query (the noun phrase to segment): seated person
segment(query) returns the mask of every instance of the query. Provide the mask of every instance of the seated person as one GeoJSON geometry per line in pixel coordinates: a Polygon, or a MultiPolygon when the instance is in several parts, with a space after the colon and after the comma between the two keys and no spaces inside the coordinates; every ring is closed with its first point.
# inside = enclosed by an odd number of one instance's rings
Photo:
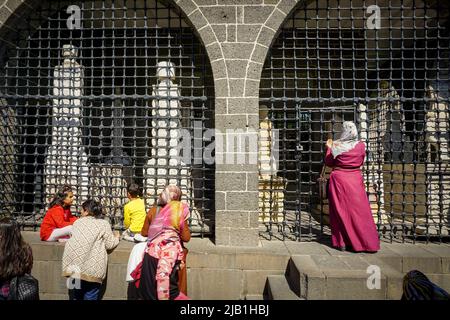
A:
{"type": "Polygon", "coordinates": [[[127,188],[127,196],[130,201],[124,206],[124,225],[126,229],[122,235],[122,239],[129,241],[135,242],[135,241],[139,242],[139,236],[136,240],[134,236],[140,235],[146,216],[145,205],[144,200],[140,198],[140,189],[138,185],[132,182],[127,188]]]}

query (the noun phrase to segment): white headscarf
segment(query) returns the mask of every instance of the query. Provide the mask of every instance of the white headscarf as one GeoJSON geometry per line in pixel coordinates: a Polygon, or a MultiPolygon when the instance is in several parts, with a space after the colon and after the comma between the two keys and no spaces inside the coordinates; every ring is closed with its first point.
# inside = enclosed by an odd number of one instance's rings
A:
{"type": "Polygon", "coordinates": [[[335,159],[337,156],[354,148],[359,141],[358,136],[358,132],[355,123],[351,121],[345,121],[343,124],[343,130],[339,139],[333,142],[331,149],[332,154],[335,159]]]}

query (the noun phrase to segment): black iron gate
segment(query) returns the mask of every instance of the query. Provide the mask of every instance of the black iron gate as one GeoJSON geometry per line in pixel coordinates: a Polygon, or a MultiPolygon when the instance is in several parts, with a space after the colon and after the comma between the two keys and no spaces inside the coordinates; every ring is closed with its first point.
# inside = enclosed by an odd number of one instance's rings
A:
{"type": "MultiPolygon", "coordinates": [[[[260,88],[260,110],[268,109],[261,115],[261,130],[280,129],[279,158],[277,170],[271,175],[260,174],[260,208],[261,236],[271,239],[311,240],[329,233],[327,203],[319,201],[316,181],[322,168],[327,138],[336,138],[343,120],[354,120],[367,147],[364,176],[374,219],[381,235],[390,241],[443,240],[449,238],[450,199],[449,126],[449,52],[449,5],[443,1],[338,1],[304,1],[285,23],[271,49],[264,65],[260,88]]],[[[268,148],[260,148],[260,157],[267,157],[268,148]]]]}
{"type": "Polygon", "coordinates": [[[180,133],[185,132],[189,148],[199,147],[192,130],[213,128],[213,83],[211,70],[204,47],[173,5],[156,1],[42,1],[41,5],[25,19],[17,22],[17,27],[1,45],[5,50],[0,71],[3,79],[0,89],[2,159],[0,203],[1,209],[17,217],[22,224],[37,227],[49,201],[58,186],[66,182],[74,187],[77,206],[87,197],[99,198],[103,202],[115,228],[121,229],[123,206],[126,202],[126,185],[133,181],[141,186],[148,206],[152,205],[158,194],[167,183],[177,183],[192,208],[191,223],[194,232],[207,233],[211,230],[214,207],[214,166],[183,159],[174,160],[173,153],[180,141],[180,133]]]}

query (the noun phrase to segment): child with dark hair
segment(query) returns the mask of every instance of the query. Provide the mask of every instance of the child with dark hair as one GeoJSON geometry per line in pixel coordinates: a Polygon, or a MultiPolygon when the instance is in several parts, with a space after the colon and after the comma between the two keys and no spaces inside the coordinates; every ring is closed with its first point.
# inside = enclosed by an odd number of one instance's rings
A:
{"type": "MultiPolygon", "coordinates": [[[[146,215],[145,205],[144,201],[140,196],[140,187],[135,183],[131,183],[127,188],[127,194],[129,201],[124,207],[124,226],[126,229],[121,237],[125,240],[134,242],[138,242],[139,236],[145,221],[146,215]]],[[[140,238],[145,241],[146,239],[140,238]]]]}
{"type": "Polygon", "coordinates": [[[74,195],[71,187],[65,184],[55,195],[49,206],[49,209],[46,213],[40,228],[40,238],[44,241],[64,241],[70,237],[73,223],[78,219],[72,215],[70,208],[73,202],[74,195]]]}
{"type": "Polygon", "coordinates": [[[23,239],[18,224],[10,218],[2,218],[0,221],[0,300],[39,300],[39,290],[38,281],[30,275],[33,264],[33,257],[31,248],[23,239]]]}
{"type": "Polygon", "coordinates": [[[103,208],[99,202],[92,200],[87,200],[82,205],[81,218],[74,223],[72,232],[72,236],[67,242],[65,246],[62,263],[63,276],[70,277],[68,282],[69,296],[70,300],[99,300],[100,296],[100,288],[106,276],[108,250],[112,250],[118,245],[120,234],[112,232],[110,223],[104,219],[103,208]]]}

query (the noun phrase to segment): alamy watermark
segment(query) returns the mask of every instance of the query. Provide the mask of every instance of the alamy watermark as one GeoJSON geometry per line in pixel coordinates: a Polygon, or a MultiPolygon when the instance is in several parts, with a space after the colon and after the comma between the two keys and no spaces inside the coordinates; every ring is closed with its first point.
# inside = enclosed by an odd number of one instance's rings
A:
{"type": "Polygon", "coordinates": [[[366,273],[370,274],[370,275],[367,279],[366,284],[368,289],[370,290],[377,289],[381,289],[381,270],[379,266],[375,265],[371,265],[367,267],[366,273]]]}
{"type": "Polygon", "coordinates": [[[71,30],[77,29],[77,30],[81,29],[81,10],[79,6],[75,5],[70,5],[69,7],[68,5],[66,12],[71,15],[67,18],[66,23],[68,29],[71,30]]]}
{"type": "Polygon", "coordinates": [[[370,15],[367,19],[366,24],[366,28],[372,30],[376,30],[381,29],[381,10],[379,6],[377,5],[371,5],[367,7],[366,13],[370,14],[370,15]]]}
{"type": "Polygon", "coordinates": [[[71,276],[67,278],[66,283],[66,285],[69,290],[76,289],[81,289],[81,269],[76,265],[70,265],[66,270],[67,272],[71,274],[71,276]]]}

